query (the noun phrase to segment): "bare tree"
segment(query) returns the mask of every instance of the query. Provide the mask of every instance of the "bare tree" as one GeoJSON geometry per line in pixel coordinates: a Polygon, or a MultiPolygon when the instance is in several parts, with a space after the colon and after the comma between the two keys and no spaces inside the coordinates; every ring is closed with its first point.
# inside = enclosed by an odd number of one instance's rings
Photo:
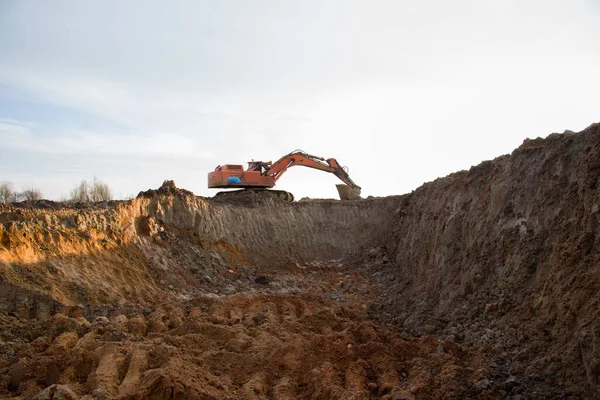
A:
{"type": "Polygon", "coordinates": [[[82,180],[71,192],[70,195],[70,201],[73,202],[86,202],[90,201],[90,197],[88,185],[86,181],[82,180]]]}
{"type": "Polygon", "coordinates": [[[8,204],[9,203],[16,201],[16,193],[13,191],[12,186],[10,183],[4,183],[0,184],[0,203],[8,204]]]}
{"type": "Polygon", "coordinates": [[[25,201],[33,201],[40,200],[42,199],[42,195],[41,191],[37,188],[33,186],[28,186],[21,194],[25,201]]]}
{"type": "Polygon", "coordinates": [[[100,181],[94,176],[94,181],[90,189],[90,194],[91,200],[95,202],[102,201],[110,201],[112,198],[112,194],[110,189],[107,184],[100,181]]]}
{"type": "Polygon", "coordinates": [[[91,202],[108,201],[112,199],[112,194],[108,185],[100,181],[95,176],[93,183],[89,184],[84,179],[70,192],[70,201],[75,202],[91,202]]]}

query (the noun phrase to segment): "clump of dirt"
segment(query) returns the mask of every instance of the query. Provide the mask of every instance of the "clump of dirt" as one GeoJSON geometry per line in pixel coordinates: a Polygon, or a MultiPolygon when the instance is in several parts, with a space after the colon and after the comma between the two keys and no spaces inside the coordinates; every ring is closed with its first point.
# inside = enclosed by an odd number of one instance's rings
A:
{"type": "Polygon", "coordinates": [[[193,192],[181,188],[177,188],[173,180],[165,180],[161,186],[157,190],[149,189],[145,191],[141,191],[137,196],[139,198],[151,198],[155,197],[159,195],[164,195],[189,196],[194,196],[193,192]]]}

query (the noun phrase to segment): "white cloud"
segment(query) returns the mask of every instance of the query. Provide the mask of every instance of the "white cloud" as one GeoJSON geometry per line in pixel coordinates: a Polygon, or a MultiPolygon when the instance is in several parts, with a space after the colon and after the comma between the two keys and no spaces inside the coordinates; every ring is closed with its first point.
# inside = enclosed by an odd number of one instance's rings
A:
{"type": "Polygon", "coordinates": [[[169,157],[176,156],[192,156],[196,158],[210,158],[214,157],[210,151],[202,150],[198,142],[192,138],[170,133],[154,133],[145,135],[96,132],[72,129],[64,130],[60,134],[46,135],[39,135],[36,129],[41,128],[32,124],[9,120],[0,120],[0,139],[3,148],[10,150],[17,150],[38,153],[48,153],[68,155],[76,154],[80,155],[91,154],[97,156],[101,155],[120,156],[154,156],[161,155],[169,157]]]}
{"type": "Polygon", "coordinates": [[[8,119],[0,118],[0,138],[5,146],[11,144],[13,140],[18,139],[24,135],[28,135],[33,124],[21,122],[13,119],[8,119]]]}

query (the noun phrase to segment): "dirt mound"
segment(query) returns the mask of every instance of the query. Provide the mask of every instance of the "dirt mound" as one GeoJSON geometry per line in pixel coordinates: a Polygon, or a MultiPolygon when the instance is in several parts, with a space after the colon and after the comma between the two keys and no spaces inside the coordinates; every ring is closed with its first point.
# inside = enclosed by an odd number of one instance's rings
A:
{"type": "Polygon", "coordinates": [[[269,204],[285,203],[286,201],[278,197],[277,192],[270,190],[258,190],[241,189],[237,190],[225,191],[220,192],[209,200],[214,204],[224,204],[248,207],[252,207],[269,204]]]}
{"type": "Polygon", "coordinates": [[[173,180],[165,180],[161,186],[157,190],[149,189],[138,193],[137,198],[153,198],[160,195],[190,196],[194,196],[193,192],[181,188],[177,188],[173,180]]]}

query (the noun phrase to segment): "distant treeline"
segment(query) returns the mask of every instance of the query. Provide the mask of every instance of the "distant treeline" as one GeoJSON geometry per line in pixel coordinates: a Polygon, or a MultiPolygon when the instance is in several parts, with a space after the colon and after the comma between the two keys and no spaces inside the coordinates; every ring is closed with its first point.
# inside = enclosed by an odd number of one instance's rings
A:
{"type": "MultiPolygon", "coordinates": [[[[112,200],[112,192],[108,185],[94,177],[93,181],[88,183],[86,180],[83,180],[72,189],[68,198],[64,197],[60,200],[67,202],[95,202],[108,201],[112,200]]],[[[12,183],[2,183],[0,186],[0,203],[6,204],[11,203],[25,201],[32,201],[41,200],[43,196],[42,192],[34,186],[27,186],[24,190],[20,191],[13,189],[12,183]]]]}

